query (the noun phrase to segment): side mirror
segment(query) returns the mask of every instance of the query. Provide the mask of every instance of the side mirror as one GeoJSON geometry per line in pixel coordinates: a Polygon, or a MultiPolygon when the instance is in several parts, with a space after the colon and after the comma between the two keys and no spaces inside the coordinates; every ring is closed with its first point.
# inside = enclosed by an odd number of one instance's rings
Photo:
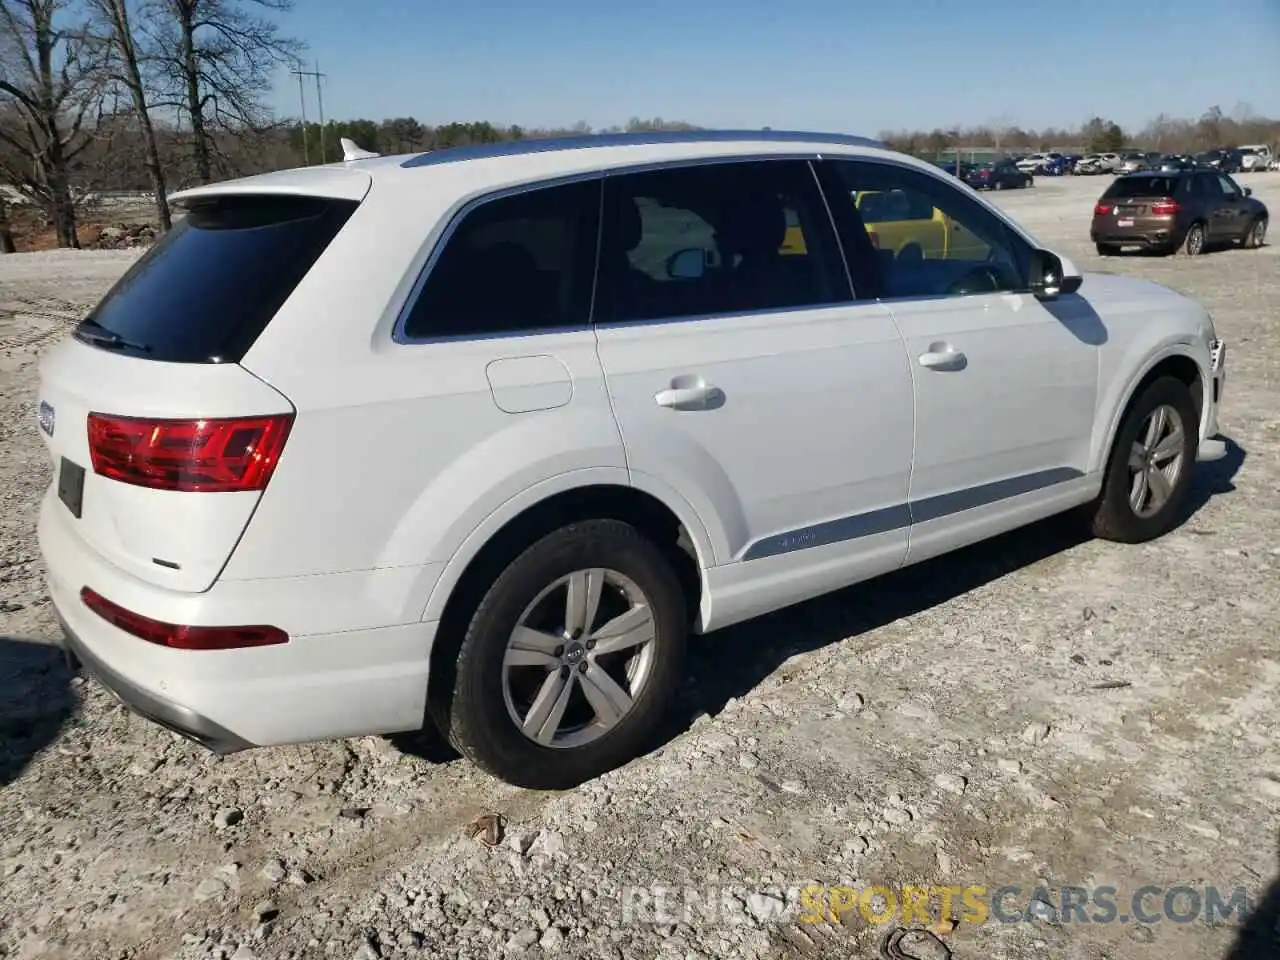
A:
{"type": "Polygon", "coordinates": [[[699,279],[704,275],[706,266],[706,255],[703,249],[697,248],[688,248],[676,252],[669,257],[666,266],[666,270],[669,278],[680,280],[694,280],[699,279]]]}
{"type": "Polygon", "coordinates": [[[1032,252],[1030,266],[1030,292],[1040,300],[1049,301],[1054,300],[1060,295],[1074,293],[1080,289],[1083,278],[1073,267],[1063,261],[1060,257],[1048,250],[1039,249],[1032,252]]]}
{"type": "Polygon", "coordinates": [[[1242,188],[1243,195],[1246,197],[1252,196],[1253,192],[1251,187],[1246,186],[1242,188]]]}

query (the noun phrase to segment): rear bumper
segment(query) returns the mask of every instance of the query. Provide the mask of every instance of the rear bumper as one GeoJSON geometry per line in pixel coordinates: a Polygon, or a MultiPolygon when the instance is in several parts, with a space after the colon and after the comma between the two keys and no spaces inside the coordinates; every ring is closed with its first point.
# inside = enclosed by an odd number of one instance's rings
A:
{"type": "Polygon", "coordinates": [[[1111,232],[1095,230],[1091,231],[1091,237],[1094,243],[1110,244],[1117,246],[1143,247],[1153,249],[1174,246],[1177,242],[1177,238],[1172,228],[1159,228],[1138,232],[1111,232]]]}
{"type": "Polygon", "coordinates": [[[418,620],[424,599],[405,596],[411,577],[395,571],[218,583],[202,594],[180,594],[142,581],[106,561],[81,540],[66,509],[52,489],[42,502],[38,530],[50,597],[63,627],[67,653],[134,712],[219,752],[274,745],[421,729],[424,722],[429,655],[437,624],[418,620]],[[205,624],[271,624],[289,632],[289,642],[269,647],[205,651],[177,650],[149,643],[117,628],[87,608],[79,597],[84,586],[139,614],[172,623],[205,624]],[[403,607],[405,622],[387,622],[403,607]]]}
{"type": "Polygon", "coordinates": [[[93,653],[76,635],[59,613],[59,618],[63,631],[63,648],[72,669],[82,668],[134,713],[201,745],[217,754],[228,754],[256,746],[189,708],[151,693],[115,671],[93,653]]]}

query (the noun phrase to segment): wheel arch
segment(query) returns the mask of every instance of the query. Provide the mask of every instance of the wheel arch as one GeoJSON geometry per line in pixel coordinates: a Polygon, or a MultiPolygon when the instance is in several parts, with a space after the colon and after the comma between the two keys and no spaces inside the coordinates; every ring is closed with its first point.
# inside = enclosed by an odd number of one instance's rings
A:
{"type": "Polygon", "coordinates": [[[1165,348],[1147,361],[1131,378],[1112,407],[1107,432],[1102,443],[1095,452],[1093,470],[1105,469],[1109,461],[1120,425],[1135,401],[1150,383],[1164,376],[1171,376],[1188,386],[1197,412],[1197,441],[1203,432],[1207,407],[1204,401],[1207,390],[1212,390],[1206,368],[1186,350],[1186,344],[1175,344],[1165,348]]]}
{"type": "Polygon", "coordinates": [[[423,619],[439,621],[429,658],[428,703],[436,703],[452,689],[454,662],[472,612],[500,571],[534,541],[558,528],[588,519],[613,519],[627,522],[649,536],[670,561],[681,584],[691,616],[698,620],[705,589],[704,569],[714,564],[712,549],[705,527],[687,504],[673,504],[629,484],[597,481],[550,492],[517,509],[496,511],[462,544],[440,575],[423,612],[423,619]]]}

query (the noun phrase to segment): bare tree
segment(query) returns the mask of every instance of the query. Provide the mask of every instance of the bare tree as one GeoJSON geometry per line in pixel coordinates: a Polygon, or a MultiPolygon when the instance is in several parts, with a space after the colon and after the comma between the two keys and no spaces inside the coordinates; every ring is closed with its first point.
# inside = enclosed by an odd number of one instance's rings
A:
{"type": "Polygon", "coordinates": [[[162,232],[171,228],[172,220],[167,195],[167,183],[152,119],[148,85],[143,71],[152,59],[131,22],[131,0],[86,0],[95,20],[94,26],[105,48],[105,61],[110,79],[124,87],[128,94],[136,119],[144,153],[144,161],[155,200],[157,223],[162,232]]]}
{"type": "Polygon", "coordinates": [[[71,185],[72,161],[92,140],[86,122],[93,110],[102,108],[103,75],[92,43],[80,24],[66,25],[70,0],[0,0],[0,147],[0,173],[44,210],[55,230],[59,247],[77,247],[76,214],[71,185]]]}
{"type": "Polygon", "coordinates": [[[257,132],[270,124],[264,101],[271,88],[274,69],[281,64],[297,65],[305,45],[280,33],[277,23],[252,11],[254,7],[275,13],[291,10],[293,0],[149,0],[161,79],[168,99],[163,104],[179,111],[190,122],[192,159],[196,181],[204,184],[213,180],[215,161],[219,159],[216,131],[244,129],[257,132]]]}

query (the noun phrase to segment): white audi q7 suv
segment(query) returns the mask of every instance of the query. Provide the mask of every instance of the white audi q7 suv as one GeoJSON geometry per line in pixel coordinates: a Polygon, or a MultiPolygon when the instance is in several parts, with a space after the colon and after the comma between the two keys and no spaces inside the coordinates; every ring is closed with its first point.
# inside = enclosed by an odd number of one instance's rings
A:
{"type": "Polygon", "coordinates": [[[174,196],[187,214],[42,361],[38,419],[55,472],[40,513],[39,537],[69,656],[139,713],[216,751],[438,727],[461,752],[509,783],[561,789],[626,762],[649,746],[680,679],[687,635],[721,628],[1079,506],[1099,536],[1130,543],[1160,536],[1178,521],[1196,462],[1226,451],[1216,434],[1226,355],[1202,306],[1152,282],[1080,272],[955,178],[867,139],[806,133],[701,131],[507,143],[382,158],[348,144],[346,161],[199,187],[174,196]],[[928,210],[904,235],[894,210],[928,210]]]}

